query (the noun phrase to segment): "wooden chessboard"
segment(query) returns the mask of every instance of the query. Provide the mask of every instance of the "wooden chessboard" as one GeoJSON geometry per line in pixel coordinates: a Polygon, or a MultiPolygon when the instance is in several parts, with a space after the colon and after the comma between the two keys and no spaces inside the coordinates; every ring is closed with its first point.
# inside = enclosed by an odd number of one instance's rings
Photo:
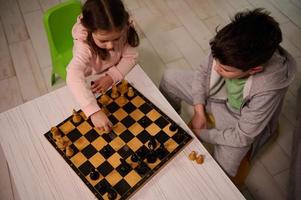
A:
{"type": "Polygon", "coordinates": [[[111,90],[106,93],[110,98],[106,106],[103,106],[100,102],[100,97],[97,99],[99,104],[105,112],[113,124],[113,128],[110,133],[106,133],[93,127],[91,120],[87,118],[81,110],[77,112],[82,116],[83,120],[77,124],[72,121],[72,115],[56,126],[60,131],[63,139],[71,141],[71,147],[74,153],[71,157],[66,156],[66,151],[58,148],[51,132],[45,133],[45,137],[55,148],[98,199],[108,199],[108,190],[113,191],[118,194],[116,199],[127,199],[133,194],[180,151],[193,138],[138,91],[134,87],[129,84],[134,90],[134,97],[125,96],[126,102],[119,97],[113,100],[110,96],[111,90]],[[148,164],[145,153],[149,152],[148,145],[150,135],[155,137],[158,144],[155,150],[156,154],[161,143],[165,146],[165,150],[158,153],[158,158],[156,162],[148,164]],[[147,166],[147,170],[142,175],[139,169],[139,163],[131,161],[131,157],[135,152],[147,166]],[[89,175],[90,171],[94,168],[101,174],[99,180],[92,180],[89,175]],[[121,165],[120,158],[124,158],[131,168],[125,171],[121,165]],[[176,130],[170,129],[171,124],[176,130]]]}

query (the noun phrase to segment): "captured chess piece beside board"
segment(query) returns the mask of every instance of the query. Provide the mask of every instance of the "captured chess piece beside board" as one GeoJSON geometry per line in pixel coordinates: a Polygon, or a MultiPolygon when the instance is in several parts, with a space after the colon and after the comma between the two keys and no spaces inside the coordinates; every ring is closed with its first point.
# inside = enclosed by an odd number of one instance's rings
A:
{"type": "Polygon", "coordinates": [[[50,132],[44,133],[47,139],[82,180],[98,199],[127,199],[137,191],[145,183],[163,167],[192,140],[192,137],[153,104],[129,83],[125,80],[114,86],[108,91],[97,98],[98,104],[113,124],[113,128],[109,133],[94,127],[90,119],[86,117],[81,110],[77,111],[74,110],[72,115],[59,124],[51,128],[50,132]]]}

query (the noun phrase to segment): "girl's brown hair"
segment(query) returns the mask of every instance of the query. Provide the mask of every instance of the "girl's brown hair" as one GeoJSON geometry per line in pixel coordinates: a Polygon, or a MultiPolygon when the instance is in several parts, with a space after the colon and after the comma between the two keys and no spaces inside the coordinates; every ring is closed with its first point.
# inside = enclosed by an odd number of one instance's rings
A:
{"type": "Polygon", "coordinates": [[[116,29],[121,31],[125,26],[129,25],[129,29],[127,35],[127,43],[131,46],[136,48],[139,44],[139,38],[137,33],[135,29],[129,23],[129,14],[125,9],[123,4],[121,0],[87,0],[83,7],[82,16],[81,22],[86,29],[87,27],[88,33],[87,42],[92,49],[92,53],[99,56],[104,60],[109,56],[107,50],[101,48],[96,45],[92,37],[92,33],[98,30],[112,31],[116,29]]]}

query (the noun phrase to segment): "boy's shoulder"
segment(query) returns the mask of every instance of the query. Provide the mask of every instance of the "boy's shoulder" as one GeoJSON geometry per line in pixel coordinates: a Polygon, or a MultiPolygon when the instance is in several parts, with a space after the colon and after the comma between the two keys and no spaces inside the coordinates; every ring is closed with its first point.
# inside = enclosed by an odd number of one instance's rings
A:
{"type": "Polygon", "coordinates": [[[281,48],[279,50],[275,51],[275,52],[269,61],[268,61],[264,64],[263,65],[264,70],[263,71],[256,74],[251,77],[252,81],[252,86],[254,94],[255,93],[262,91],[262,92],[266,91],[277,90],[282,89],[287,87],[291,84],[295,77],[296,71],[296,63],[294,59],[285,49],[281,48]]]}

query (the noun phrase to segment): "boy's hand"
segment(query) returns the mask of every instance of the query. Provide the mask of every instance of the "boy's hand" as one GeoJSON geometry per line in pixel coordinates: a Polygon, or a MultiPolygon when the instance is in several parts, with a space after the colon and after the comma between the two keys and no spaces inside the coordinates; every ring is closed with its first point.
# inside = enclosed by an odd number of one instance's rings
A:
{"type": "Polygon", "coordinates": [[[109,87],[112,86],[113,82],[113,79],[108,75],[106,75],[99,78],[99,79],[94,81],[94,83],[91,87],[92,92],[95,93],[101,93],[106,92],[109,87]]]}
{"type": "Polygon", "coordinates": [[[204,109],[204,106],[201,104],[199,104],[194,106],[194,111],[195,109],[194,115],[191,121],[191,127],[192,131],[196,134],[198,134],[200,133],[202,129],[207,128],[207,121],[204,109]]]}
{"type": "Polygon", "coordinates": [[[91,120],[94,126],[99,129],[108,132],[110,131],[113,125],[112,124],[106,115],[100,110],[91,115],[91,120]]]}

